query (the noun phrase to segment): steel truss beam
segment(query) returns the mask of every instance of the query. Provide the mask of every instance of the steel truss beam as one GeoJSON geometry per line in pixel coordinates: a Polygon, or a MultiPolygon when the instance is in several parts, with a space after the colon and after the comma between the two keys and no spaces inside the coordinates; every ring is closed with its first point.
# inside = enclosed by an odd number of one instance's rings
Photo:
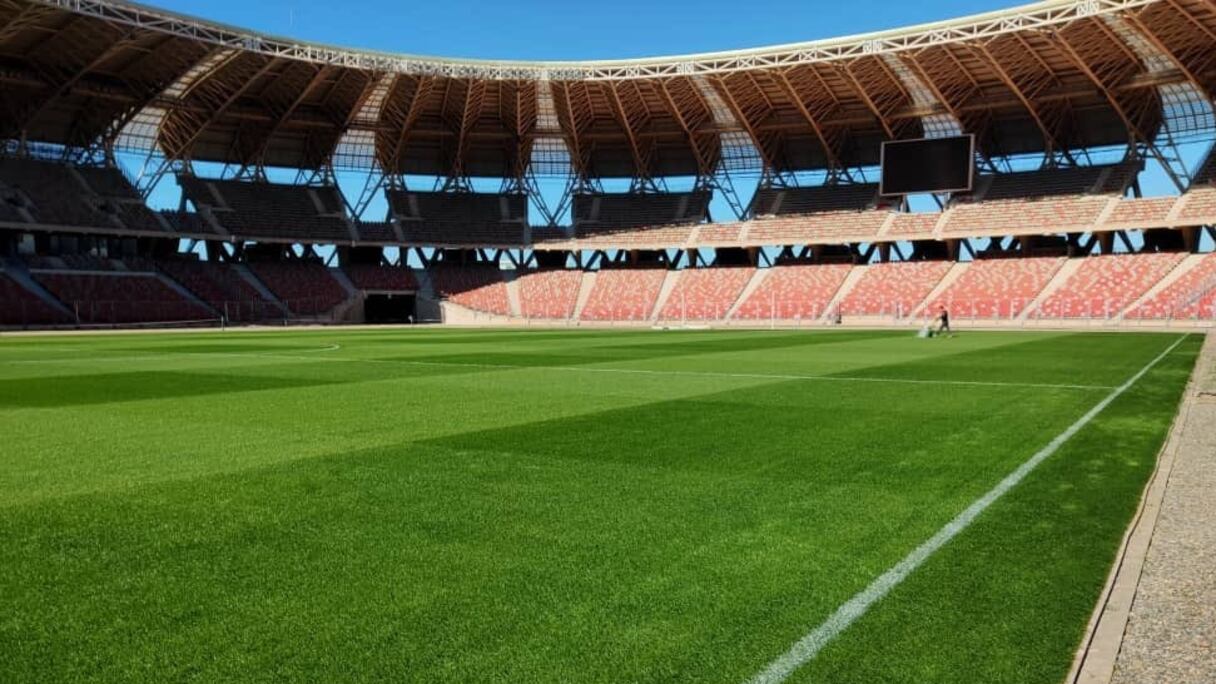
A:
{"type": "Polygon", "coordinates": [[[526,62],[490,62],[379,54],[310,44],[265,36],[145,7],[107,0],[32,0],[42,4],[140,28],[154,30],[265,55],[368,70],[443,77],[524,80],[622,80],[723,73],[794,66],[801,64],[831,62],[929,47],[935,45],[981,40],[1020,31],[1052,29],[1082,18],[1143,7],[1159,0],[1051,0],[1032,6],[893,31],[784,46],[678,57],[607,61],[534,63],[526,62]]]}

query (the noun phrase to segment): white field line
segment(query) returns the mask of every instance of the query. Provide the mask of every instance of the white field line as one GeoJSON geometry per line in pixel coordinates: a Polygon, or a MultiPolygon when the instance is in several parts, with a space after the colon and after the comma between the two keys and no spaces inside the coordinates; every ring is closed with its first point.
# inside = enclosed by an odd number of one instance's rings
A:
{"type": "Polygon", "coordinates": [[[1054,453],[1179,346],[1188,336],[1183,335],[1162,353],[1147,364],[1123,384],[1116,388],[1086,413],[927,540],[837,609],[829,618],[799,640],[786,652],[774,660],[750,680],[750,684],[775,684],[784,681],[799,668],[814,659],[823,648],[860,618],[876,603],[902,582],[936,552],[973,523],[979,515],[1017,485],[1040,464],[1054,453]]]}
{"type": "Polygon", "coordinates": [[[429,361],[413,361],[406,359],[375,359],[352,357],[331,357],[322,359],[297,355],[341,350],[341,345],[336,344],[328,347],[287,354],[272,352],[154,352],[143,356],[105,357],[91,360],[75,359],[9,361],[10,364],[35,364],[72,363],[90,361],[135,361],[167,356],[276,358],[292,360],[346,362],[437,367],[474,368],[492,370],[532,370],[577,373],[620,374],[677,377],[695,377],[735,379],[897,384],[973,387],[995,387],[1093,391],[1116,389],[1108,385],[1000,382],[902,378],[790,374],[741,373],[593,367],[429,361]]]}

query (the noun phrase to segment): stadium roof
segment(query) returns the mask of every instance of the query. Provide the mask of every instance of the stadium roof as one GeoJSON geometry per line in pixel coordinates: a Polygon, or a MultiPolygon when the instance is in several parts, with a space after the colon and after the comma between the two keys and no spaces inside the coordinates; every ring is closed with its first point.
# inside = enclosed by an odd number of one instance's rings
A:
{"type": "Polygon", "coordinates": [[[1062,152],[1098,146],[1153,143],[1165,119],[1173,119],[1172,132],[1204,126],[1192,112],[1209,110],[1216,84],[1216,4],[1209,0],[1057,0],[951,21],[859,36],[758,49],[663,58],[583,62],[495,62],[395,55],[330,47],[260,34],[147,7],[108,0],[0,0],[0,138],[86,148],[156,152],[174,160],[317,169],[327,166],[452,177],[574,173],[584,178],[712,175],[719,168],[785,171],[863,166],[878,163],[879,141],[963,132],[977,133],[983,153],[995,157],[1038,151],[1062,152]]]}

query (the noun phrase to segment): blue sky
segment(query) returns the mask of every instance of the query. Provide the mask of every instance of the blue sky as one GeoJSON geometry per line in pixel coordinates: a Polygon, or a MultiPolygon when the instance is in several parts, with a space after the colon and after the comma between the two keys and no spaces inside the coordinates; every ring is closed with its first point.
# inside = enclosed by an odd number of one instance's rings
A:
{"type": "Polygon", "coordinates": [[[627,58],[744,48],[841,36],[951,18],[1023,4],[1013,0],[942,0],[902,2],[895,0],[768,0],[743,4],[736,0],[621,0],[603,4],[548,0],[517,0],[513,2],[458,0],[430,3],[393,0],[152,0],[149,4],[247,28],[329,44],[386,51],[473,58],[562,60],[627,58]]]}

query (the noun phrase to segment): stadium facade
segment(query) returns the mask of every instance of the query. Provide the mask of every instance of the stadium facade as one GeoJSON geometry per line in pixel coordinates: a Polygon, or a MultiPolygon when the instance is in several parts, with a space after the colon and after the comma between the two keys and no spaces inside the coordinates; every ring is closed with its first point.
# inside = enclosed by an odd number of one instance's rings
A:
{"type": "Polygon", "coordinates": [[[942,305],[981,321],[1025,324],[1040,320],[1209,324],[1216,315],[1216,259],[1207,253],[1216,237],[1216,117],[1216,5],[1207,0],[1057,0],[952,21],[854,37],[743,51],[620,61],[534,63],[455,60],[356,51],[268,36],[130,3],[76,0],[0,0],[3,156],[0,160],[0,323],[11,326],[120,325],[162,321],[389,320],[444,315],[448,320],[742,324],[914,320],[942,305]],[[883,142],[973,134],[977,174],[971,190],[933,195],[938,211],[912,211],[906,197],[881,195],[876,177],[883,142]],[[165,181],[181,187],[180,207],[153,211],[145,201],[165,181]],[[1140,180],[1148,167],[1168,179],[1176,194],[1142,198],[1140,180]],[[358,192],[345,194],[335,179],[354,172],[366,180],[358,192]],[[282,168],[294,171],[295,183],[269,182],[282,168]],[[711,205],[728,207],[730,216],[711,216],[711,205]],[[561,185],[561,193],[541,193],[543,183],[561,185]],[[383,201],[387,216],[369,215],[383,201]]]}

